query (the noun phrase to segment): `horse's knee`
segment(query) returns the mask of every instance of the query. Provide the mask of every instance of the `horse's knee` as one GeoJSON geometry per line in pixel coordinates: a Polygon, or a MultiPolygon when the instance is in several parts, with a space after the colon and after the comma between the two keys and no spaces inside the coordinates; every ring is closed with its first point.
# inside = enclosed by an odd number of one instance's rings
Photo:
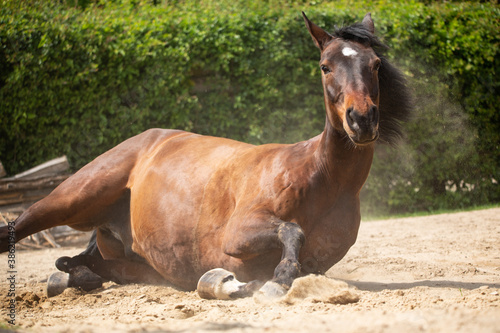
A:
{"type": "Polygon", "coordinates": [[[278,237],[281,242],[285,245],[289,243],[294,244],[301,246],[305,243],[305,235],[302,229],[298,224],[290,222],[282,222],[278,227],[278,237]]]}
{"type": "Polygon", "coordinates": [[[242,233],[238,230],[231,233],[232,230],[227,231],[223,241],[223,250],[226,255],[245,260],[249,259],[272,250],[278,249],[283,247],[296,249],[301,247],[305,240],[305,236],[301,227],[297,224],[283,221],[273,218],[273,222],[271,226],[263,227],[256,227],[246,233],[242,233]]]}
{"type": "Polygon", "coordinates": [[[280,245],[278,240],[276,237],[276,232],[273,230],[265,230],[254,233],[236,234],[226,235],[223,241],[223,245],[222,249],[225,254],[238,259],[247,260],[251,259],[257,256],[275,249],[279,249],[280,245]]]}

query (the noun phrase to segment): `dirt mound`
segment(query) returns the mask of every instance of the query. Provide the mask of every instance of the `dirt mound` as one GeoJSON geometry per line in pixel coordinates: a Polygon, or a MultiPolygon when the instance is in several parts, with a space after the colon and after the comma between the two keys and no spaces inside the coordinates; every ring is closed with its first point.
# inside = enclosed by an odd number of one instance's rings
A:
{"type": "Polygon", "coordinates": [[[306,300],[317,303],[321,302],[335,304],[347,304],[359,301],[359,296],[357,292],[345,282],[318,275],[309,275],[295,280],[292,286],[283,300],[286,304],[295,304],[304,300],[306,300]]]}

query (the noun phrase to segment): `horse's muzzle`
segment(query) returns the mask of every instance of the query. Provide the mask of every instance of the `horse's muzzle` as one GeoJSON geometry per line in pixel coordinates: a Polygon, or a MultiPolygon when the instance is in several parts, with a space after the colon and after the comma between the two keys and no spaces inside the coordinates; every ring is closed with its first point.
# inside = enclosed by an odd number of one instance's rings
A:
{"type": "Polygon", "coordinates": [[[347,124],[352,133],[348,133],[350,138],[355,144],[359,145],[363,145],[368,144],[377,140],[379,136],[378,128],[379,124],[379,112],[377,106],[372,105],[367,112],[363,113],[351,107],[347,109],[346,114],[346,118],[347,124]]]}

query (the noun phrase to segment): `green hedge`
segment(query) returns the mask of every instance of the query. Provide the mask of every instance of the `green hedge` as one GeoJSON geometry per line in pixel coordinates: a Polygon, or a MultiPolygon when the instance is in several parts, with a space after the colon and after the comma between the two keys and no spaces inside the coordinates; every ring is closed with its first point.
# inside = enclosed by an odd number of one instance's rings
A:
{"type": "Polygon", "coordinates": [[[493,4],[463,3],[425,5],[421,2],[363,1],[348,6],[348,1],[302,3],[298,1],[226,1],[202,3],[195,1],[123,1],[65,1],[61,2],[2,0],[0,8],[0,158],[11,175],[57,155],[66,154],[74,168],[80,167],[99,154],[127,138],[152,127],[177,128],[213,135],[229,137],[253,143],[298,141],[317,135],[325,125],[317,52],[303,24],[299,11],[303,9],[314,22],[327,28],[360,20],[368,7],[376,22],[377,31],[391,48],[389,55],[406,70],[415,89],[418,115],[407,127],[409,142],[395,151],[380,145],[371,175],[363,193],[364,211],[373,214],[464,206],[499,201],[498,187],[491,179],[499,180],[499,98],[497,74],[499,7],[493,4]]]}
{"type": "Polygon", "coordinates": [[[370,179],[364,192],[365,201],[372,203],[364,206],[366,210],[373,213],[399,212],[461,208],[488,203],[500,203],[500,190],[498,184],[500,177],[500,113],[495,110],[500,104],[500,84],[496,77],[499,72],[499,32],[500,8],[495,3],[463,2],[423,4],[424,1],[392,6],[383,6],[379,13],[380,32],[392,47],[391,56],[407,70],[415,91],[417,112],[414,119],[407,127],[408,136],[407,145],[397,152],[389,152],[381,146],[370,179]],[[387,165],[392,160],[398,162],[387,165]]]}
{"type": "MultiPolygon", "coordinates": [[[[128,4],[88,8],[84,11],[64,7],[28,6],[19,8],[12,2],[13,6],[4,6],[1,11],[2,63],[7,65],[2,70],[1,85],[2,143],[0,150],[10,172],[15,172],[53,156],[66,153],[75,167],[80,167],[93,157],[128,137],[153,126],[179,128],[209,134],[227,136],[258,143],[283,137],[285,119],[293,121],[292,133],[299,133],[311,123],[319,126],[323,118],[319,96],[316,63],[308,61],[304,66],[301,58],[305,56],[312,60],[317,56],[305,32],[297,39],[294,34],[304,30],[299,20],[299,13],[268,12],[264,17],[258,11],[241,13],[221,12],[221,8],[176,7],[132,6],[128,4]],[[297,115],[288,114],[299,107],[304,111],[297,115]],[[268,132],[266,126],[274,124],[277,130],[268,132]]],[[[285,140],[294,137],[286,130],[285,140]]]]}

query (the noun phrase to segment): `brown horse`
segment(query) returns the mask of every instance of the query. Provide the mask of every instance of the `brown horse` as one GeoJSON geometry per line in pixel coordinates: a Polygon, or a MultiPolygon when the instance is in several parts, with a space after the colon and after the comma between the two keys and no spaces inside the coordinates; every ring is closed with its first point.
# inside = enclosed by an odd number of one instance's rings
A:
{"type": "MultiPolygon", "coordinates": [[[[233,272],[247,284],[232,282],[221,290],[201,292],[203,297],[235,297],[249,295],[256,290],[272,295],[283,295],[297,276],[304,273],[324,273],[343,257],[356,240],[360,219],[359,193],[369,173],[376,139],[391,143],[401,135],[400,122],[407,118],[411,109],[410,97],[403,75],[379,54],[384,47],[374,35],[374,25],[369,13],[360,23],[338,29],[330,35],[303,16],[308,30],[321,53],[320,65],[326,110],[325,131],[310,140],[288,145],[272,144],[256,146],[227,139],[194,134],[176,130],[152,129],[129,139],[98,157],[57,187],[50,195],[31,206],[15,223],[16,240],[54,226],[67,225],[79,230],[95,230],[87,250],[73,258],[62,257],[55,263],[58,268],[66,273],[64,286],[79,286],[87,290],[100,286],[105,279],[121,283],[171,283],[185,289],[195,289],[200,278],[205,272],[212,270],[203,281],[229,282],[235,278],[224,270],[233,272]]],[[[0,229],[0,246],[4,253],[11,245],[7,226],[0,229]]],[[[59,275],[52,283],[61,283],[59,275]]]]}

